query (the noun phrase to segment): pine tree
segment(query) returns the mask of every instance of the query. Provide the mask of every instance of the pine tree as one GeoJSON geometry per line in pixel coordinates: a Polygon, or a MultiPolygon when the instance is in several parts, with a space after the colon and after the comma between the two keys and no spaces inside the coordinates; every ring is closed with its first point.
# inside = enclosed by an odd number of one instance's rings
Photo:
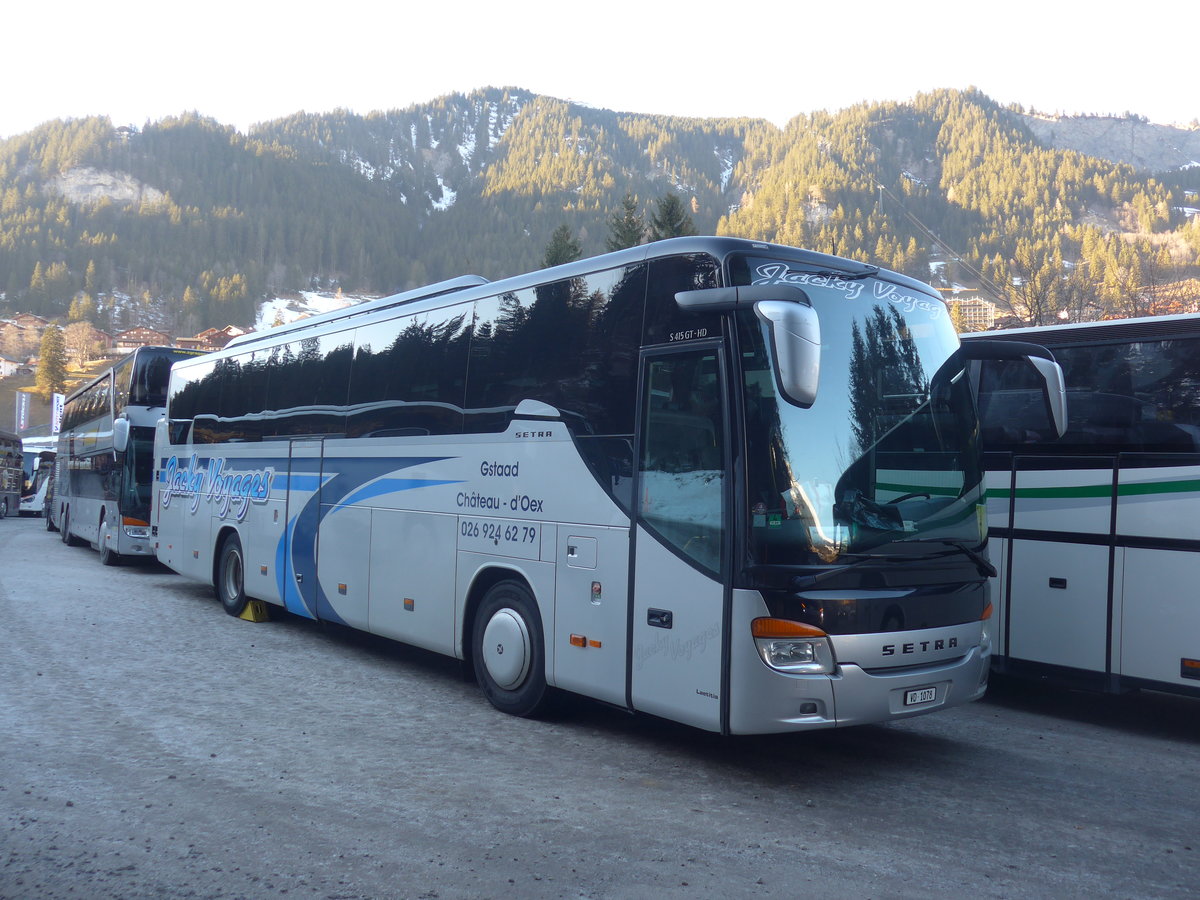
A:
{"type": "Polygon", "coordinates": [[[637,198],[627,191],[622,201],[621,210],[609,219],[609,236],[606,240],[606,248],[611,252],[640,245],[646,238],[646,223],[637,209],[637,198]]]}
{"type": "Polygon", "coordinates": [[[543,256],[541,268],[547,268],[576,260],[582,257],[582,250],[578,239],[573,236],[569,226],[562,224],[554,232],[543,256]]]}
{"type": "Polygon", "coordinates": [[[84,292],[80,292],[72,299],[68,312],[68,321],[72,323],[83,321],[92,322],[96,316],[96,304],[90,295],[84,292]]]}
{"type": "Polygon", "coordinates": [[[39,360],[35,383],[35,393],[45,401],[49,401],[53,393],[63,393],[66,383],[66,353],[65,342],[62,330],[56,325],[48,325],[45,330],[42,337],[39,354],[39,360]]]}
{"type": "Polygon", "coordinates": [[[692,235],[697,233],[691,217],[678,194],[670,190],[657,201],[655,212],[651,215],[649,225],[649,241],[658,241],[673,237],[692,235]]]}

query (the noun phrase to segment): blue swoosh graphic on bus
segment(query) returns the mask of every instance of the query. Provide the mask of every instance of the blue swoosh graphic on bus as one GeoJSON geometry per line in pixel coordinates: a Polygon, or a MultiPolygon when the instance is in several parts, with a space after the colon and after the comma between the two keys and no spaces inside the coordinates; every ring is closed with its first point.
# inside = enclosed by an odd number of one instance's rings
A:
{"type": "MultiPolygon", "coordinates": [[[[357,458],[317,457],[293,459],[288,484],[295,491],[301,491],[300,484],[311,485],[311,493],[302,507],[288,523],[281,544],[282,554],[277,552],[277,586],[287,609],[299,615],[345,624],[325,595],[316,576],[317,537],[322,520],[337,508],[343,508],[367,496],[378,496],[395,490],[369,494],[373,483],[383,481],[386,476],[399,470],[452,458],[443,456],[403,458],[357,458]],[[300,575],[304,578],[298,583],[294,575],[300,575]]],[[[454,483],[449,480],[386,479],[394,483],[409,482],[405,490],[454,483]]]]}
{"type": "Polygon", "coordinates": [[[285,491],[291,490],[308,492],[315,491],[321,486],[320,475],[278,473],[275,477],[273,484],[276,488],[285,491]]]}
{"type": "Polygon", "coordinates": [[[326,476],[324,483],[320,471],[322,461],[320,457],[303,457],[290,460],[292,469],[307,468],[312,472],[290,472],[283,479],[282,488],[290,509],[293,501],[301,502],[301,497],[292,497],[292,492],[305,492],[311,495],[304,503],[299,512],[288,520],[278,546],[276,556],[276,570],[277,586],[286,609],[290,612],[313,619],[318,618],[315,596],[316,587],[315,526],[311,531],[306,511],[319,504],[322,488],[333,476],[326,476]],[[297,583],[296,575],[301,576],[301,582],[297,583]]]}
{"type": "Polygon", "coordinates": [[[373,499],[388,494],[406,491],[422,487],[461,483],[462,479],[450,480],[438,480],[383,478],[360,489],[337,503],[338,507],[344,508],[366,500],[373,499]]]}

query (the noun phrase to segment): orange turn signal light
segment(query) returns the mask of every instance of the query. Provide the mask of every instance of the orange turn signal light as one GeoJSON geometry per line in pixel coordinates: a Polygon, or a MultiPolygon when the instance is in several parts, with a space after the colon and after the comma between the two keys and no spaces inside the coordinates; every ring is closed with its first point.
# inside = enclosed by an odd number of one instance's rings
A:
{"type": "Polygon", "coordinates": [[[756,638],[826,637],[827,633],[817,627],[790,620],[768,617],[754,619],[751,624],[752,636],[756,638]]]}
{"type": "Polygon", "coordinates": [[[993,605],[989,602],[988,602],[980,617],[981,621],[987,620],[991,618],[993,614],[994,610],[993,605]]]}

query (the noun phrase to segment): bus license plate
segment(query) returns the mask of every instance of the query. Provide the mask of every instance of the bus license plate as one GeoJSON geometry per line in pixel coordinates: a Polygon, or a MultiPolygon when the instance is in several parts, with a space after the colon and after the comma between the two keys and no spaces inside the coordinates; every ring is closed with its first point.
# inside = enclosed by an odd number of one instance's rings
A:
{"type": "Polygon", "coordinates": [[[936,687],[928,687],[905,691],[904,706],[910,706],[930,702],[936,699],[936,687]]]}

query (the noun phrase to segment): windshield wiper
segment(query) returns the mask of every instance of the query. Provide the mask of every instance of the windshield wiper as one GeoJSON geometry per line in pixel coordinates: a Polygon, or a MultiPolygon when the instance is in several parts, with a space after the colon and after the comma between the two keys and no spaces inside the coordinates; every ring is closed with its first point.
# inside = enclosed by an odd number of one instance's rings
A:
{"type": "MultiPolygon", "coordinates": [[[[835,564],[814,574],[795,574],[790,582],[793,590],[800,591],[809,589],[826,580],[873,562],[894,562],[909,561],[911,557],[885,554],[847,553],[841,558],[850,557],[856,557],[853,562],[840,565],[835,564]]],[[[770,567],[777,569],[782,567],[770,567]]]]}
{"type": "Polygon", "coordinates": [[[998,574],[996,569],[986,557],[962,541],[948,538],[933,538],[916,541],[908,541],[904,543],[940,543],[948,545],[953,549],[937,554],[933,558],[963,553],[975,564],[980,574],[990,577],[994,577],[998,574]]]}

